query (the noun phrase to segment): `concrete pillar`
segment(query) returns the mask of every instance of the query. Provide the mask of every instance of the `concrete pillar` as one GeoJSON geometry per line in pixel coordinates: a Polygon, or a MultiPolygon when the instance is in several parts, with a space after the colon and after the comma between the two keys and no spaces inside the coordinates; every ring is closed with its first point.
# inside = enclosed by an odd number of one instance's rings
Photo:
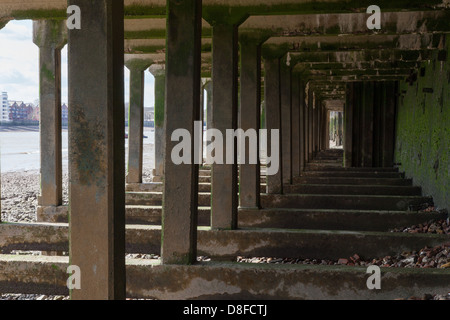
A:
{"type": "MultiPolygon", "coordinates": [[[[224,138],[226,137],[226,130],[237,129],[238,83],[238,27],[234,25],[219,24],[213,26],[213,65],[212,69],[213,95],[213,127],[221,132],[224,138]]],[[[236,144],[232,150],[229,150],[224,142],[223,154],[224,158],[224,164],[212,164],[212,202],[211,227],[215,229],[237,229],[237,223],[238,193],[236,144]],[[226,164],[226,155],[234,151],[234,164],[226,164]]]]}
{"type": "Polygon", "coordinates": [[[292,111],[292,69],[286,65],[286,63],[283,58],[281,65],[280,74],[281,109],[281,120],[282,142],[282,155],[283,177],[283,184],[292,184],[292,111]]]}
{"type": "Polygon", "coordinates": [[[260,177],[259,142],[259,133],[261,118],[261,47],[258,42],[241,41],[241,74],[240,83],[241,92],[240,97],[241,101],[240,114],[240,128],[245,131],[250,130],[256,130],[257,134],[257,164],[250,164],[250,143],[246,142],[245,157],[246,163],[240,165],[240,186],[239,190],[240,198],[240,208],[260,209],[260,177]]]}
{"type": "Polygon", "coordinates": [[[165,175],[162,226],[162,263],[167,264],[192,264],[196,262],[197,254],[198,181],[199,167],[195,163],[195,155],[194,140],[190,145],[190,149],[185,151],[190,153],[190,163],[177,165],[172,161],[172,151],[178,145],[179,141],[173,142],[171,138],[174,131],[181,129],[186,130],[194,138],[194,122],[199,120],[201,52],[202,0],[167,0],[167,22],[166,99],[165,120],[166,132],[165,175]]]}
{"type": "Polygon", "coordinates": [[[340,112],[338,114],[338,122],[337,120],[338,126],[338,133],[339,141],[338,146],[342,146],[343,144],[343,114],[344,113],[340,112]]]}
{"type": "Polygon", "coordinates": [[[298,75],[292,75],[292,117],[291,121],[292,133],[292,176],[297,178],[300,174],[300,84],[298,75]]]}
{"type": "Polygon", "coordinates": [[[363,82],[353,82],[353,104],[352,108],[353,112],[352,121],[352,126],[353,130],[352,135],[352,167],[361,167],[362,163],[362,152],[361,147],[362,143],[361,130],[362,125],[361,122],[363,92],[363,82]]]}
{"type": "Polygon", "coordinates": [[[308,161],[310,161],[313,159],[314,145],[313,135],[314,131],[314,118],[313,116],[315,108],[313,91],[309,88],[308,105],[308,130],[308,161]]]}
{"type": "Polygon", "coordinates": [[[353,167],[353,118],[354,96],[355,96],[354,89],[354,82],[349,82],[347,85],[346,95],[344,109],[344,167],[349,168],[353,167]]]}
{"type": "Polygon", "coordinates": [[[264,65],[265,69],[265,95],[266,117],[266,122],[268,133],[268,138],[267,151],[268,155],[272,156],[272,148],[271,150],[272,141],[271,130],[279,130],[279,139],[275,142],[279,147],[279,160],[280,168],[277,174],[273,175],[267,176],[267,194],[283,194],[283,177],[282,170],[283,172],[282,159],[282,142],[281,121],[280,82],[280,59],[265,59],[264,65]]]}
{"type": "Polygon", "coordinates": [[[362,156],[362,167],[373,167],[373,129],[374,121],[373,117],[374,113],[374,82],[364,82],[363,100],[362,109],[362,133],[362,142],[361,146],[362,156]]]}
{"type": "Polygon", "coordinates": [[[305,84],[302,80],[299,83],[299,146],[300,150],[299,155],[299,172],[301,175],[305,168],[306,160],[307,162],[306,153],[307,155],[306,148],[306,121],[305,117],[307,110],[306,111],[305,94],[305,84]]]}
{"type": "Polygon", "coordinates": [[[204,83],[203,79],[201,79],[200,88],[200,103],[199,110],[201,125],[202,130],[201,131],[201,143],[200,145],[201,163],[203,166],[204,156],[203,158],[204,152],[204,134],[205,114],[204,106],[205,102],[205,96],[204,83]]]}
{"type": "Polygon", "coordinates": [[[149,70],[155,78],[155,85],[154,89],[155,101],[155,168],[153,174],[153,182],[161,182],[164,178],[164,164],[166,143],[165,142],[166,133],[165,128],[165,101],[166,79],[166,74],[164,65],[155,65],[150,66],[149,70]]]}
{"type": "MultiPolygon", "coordinates": [[[[212,94],[212,83],[209,79],[209,81],[207,81],[204,88],[206,93],[206,123],[207,129],[213,129],[213,119],[212,121],[213,115],[212,94]]],[[[212,162],[210,157],[208,153],[207,154],[206,162],[210,163],[212,162]]]]}
{"type": "Polygon", "coordinates": [[[397,103],[398,99],[398,82],[394,81],[388,81],[384,83],[386,90],[386,104],[384,117],[383,144],[383,158],[382,165],[385,167],[392,167],[394,164],[395,133],[397,103]]]}
{"type": "Polygon", "coordinates": [[[39,211],[46,207],[56,207],[62,205],[62,159],[61,114],[61,50],[65,44],[67,39],[67,31],[65,21],[55,20],[41,20],[33,22],[33,41],[39,48],[40,94],[40,140],[41,184],[40,196],[38,203],[38,220],[42,220],[39,211]]]}
{"type": "Polygon", "coordinates": [[[71,295],[72,299],[100,300],[125,298],[125,203],[124,82],[124,14],[123,1],[111,0],[69,0],[69,5],[78,5],[83,15],[82,28],[69,31],[68,63],[69,67],[69,118],[70,226],[70,264],[78,266],[81,271],[81,290],[72,290],[71,295]]]}
{"type": "Polygon", "coordinates": [[[135,59],[126,60],[125,61],[126,66],[130,71],[130,91],[128,119],[128,137],[129,147],[128,154],[127,183],[136,184],[142,183],[143,165],[143,146],[144,124],[144,86],[145,82],[144,71],[149,67],[152,62],[147,60],[135,59]]]}

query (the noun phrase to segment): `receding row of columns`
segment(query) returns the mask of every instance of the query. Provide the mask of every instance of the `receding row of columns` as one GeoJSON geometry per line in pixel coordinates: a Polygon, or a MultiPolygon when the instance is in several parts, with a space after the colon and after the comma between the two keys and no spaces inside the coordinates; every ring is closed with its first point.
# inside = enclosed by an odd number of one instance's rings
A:
{"type": "Polygon", "coordinates": [[[398,87],[398,82],[394,81],[368,81],[364,82],[352,82],[347,85],[347,92],[345,108],[345,127],[344,160],[346,167],[393,167],[394,161],[395,121],[398,87]]]}
{"type": "MultiPolygon", "coordinates": [[[[93,1],[71,0],[85,12],[83,29],[69,31],[69,106],[70,238],[71,263],[83,269],[82,290],[72,292],[74,298],[123,298],[125,290],[124,260],[125,254],[125,175],[123,67],[125,63],[124,58],[123,2],[106,0],[93,1]]],[[[163,142],[156,145],[155,175],[164,177],[162,244],[162,263],[167,264],[191,264],[197,261],[196,239],[198,208],[198,186],[199,166],[195,162],[195,143],[191,144],[191,163],[176,165],[172,162],[171,153],[178,142],[170,138],[175,130],[184,129],[194,137],[194,122],[202,119],[201,40],[202,2],[197,0],[176,1],[168,0],[168,18],[166,67],[149,67],[155,78],[155,115],[156,139],[163,142]]],[[[320,99],[302,77],[294,73],[286,58],[263,55],[265,68],[264,91],[266,125],[269,132],[268,155],[279,151],[280,169],[276,174],[267,177],[267,193],[282,194],[284,186],[292,183],[294,177],[299,176],[315,154],[324,148],[324,109],[320,99]],[[271,139],[276,139],[277,150],[271,150],[271,139]],[[272,136],[270,130],[279,130],[279,134],[272,136]]],[[[226,129],[238,129],[238,23],[213,23],[213,56],[212,81],[206,85],[208,110],[208,127],[217,129],[226,137],[226,129]]],[[[236,160],[234,164],[212,164],[211,228],[216,229],[236,229],[238,207],[260,209],[260,163],[241,166],[238,192],[238,168],[236,160]]],[[[239,126],[244,130],[260,128],[261,110],[261,45],[264,39],[241,39],[241,112],[239,126]]],[[[130,69],[129,156],[127,183],[142,183],[143,126],[143,102],[144,72],[152,62],[128,61],[126,65],[130,69]]],[[[49,101],[52,123],[40,132],[56,137],[61,134],[58,110],[60,78],[56,75],[60,70],[58,45],[53,43],[48,49],[42,44],[41,63],[55,75],[41,82],[54,96],[41,96],[42,102],[49,101]]],[[[58,156],[54,156],[54,161],[48,165],[55,173],[42,172],[45,178],[54,176],[52,189],[43,185],[55,198],[47,204],[58,206],[61,202],[57,195],[60,182],[58,156]]],[[[58,153],[61,149],[56,140],[51,146],[43,145],[41,151],[58,153]]]]}

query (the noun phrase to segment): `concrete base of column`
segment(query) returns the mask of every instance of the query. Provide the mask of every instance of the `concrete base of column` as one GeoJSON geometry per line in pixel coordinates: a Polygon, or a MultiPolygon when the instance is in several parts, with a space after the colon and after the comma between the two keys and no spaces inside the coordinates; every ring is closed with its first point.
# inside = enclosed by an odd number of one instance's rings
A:
{"type": "Polygon", "coordinates": [[[37,214],[37,222],[54,223],[67,223],[68,219],[68,213],[69,209],[68,206],[39,206],[38,205],[36,214],[37,214]]]}

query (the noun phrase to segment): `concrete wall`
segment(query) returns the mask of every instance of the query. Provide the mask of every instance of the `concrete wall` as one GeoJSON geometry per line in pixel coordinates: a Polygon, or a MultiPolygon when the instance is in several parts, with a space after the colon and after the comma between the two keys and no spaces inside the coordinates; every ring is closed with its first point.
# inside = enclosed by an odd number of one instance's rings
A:
{"type": "Polygon", "coordinates": [[[417,81],[411,85],[405,81],[400,82],[400,92],[397,116],[396,162],[401,164],[401,168],[409,178],[413,178],[414,184],[422,186],[424,194],[433,196],[436,207],[450,209],[450,179],[449,175],[450,167],[450,61],[448,52],[450,48],[450,36],[447,35],[445,48],[447,52],[447,56],[435,53],[432,61],[422,63],[423,70],[419,70],[417,81]]]}

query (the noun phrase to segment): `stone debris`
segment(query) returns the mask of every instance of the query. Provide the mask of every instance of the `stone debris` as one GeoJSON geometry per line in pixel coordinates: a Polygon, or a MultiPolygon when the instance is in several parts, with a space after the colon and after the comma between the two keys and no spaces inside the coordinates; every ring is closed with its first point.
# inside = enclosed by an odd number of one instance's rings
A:
{"type": "Polygon", "coordinates": [[[450,225],[449,220],[440,220],[438,221],[432,220],[425,223],[409,227],[397,228],[390,231],[393,232],[399,232],[415,234],[423,233],[438,234],[450,234],[450,225]]]}

